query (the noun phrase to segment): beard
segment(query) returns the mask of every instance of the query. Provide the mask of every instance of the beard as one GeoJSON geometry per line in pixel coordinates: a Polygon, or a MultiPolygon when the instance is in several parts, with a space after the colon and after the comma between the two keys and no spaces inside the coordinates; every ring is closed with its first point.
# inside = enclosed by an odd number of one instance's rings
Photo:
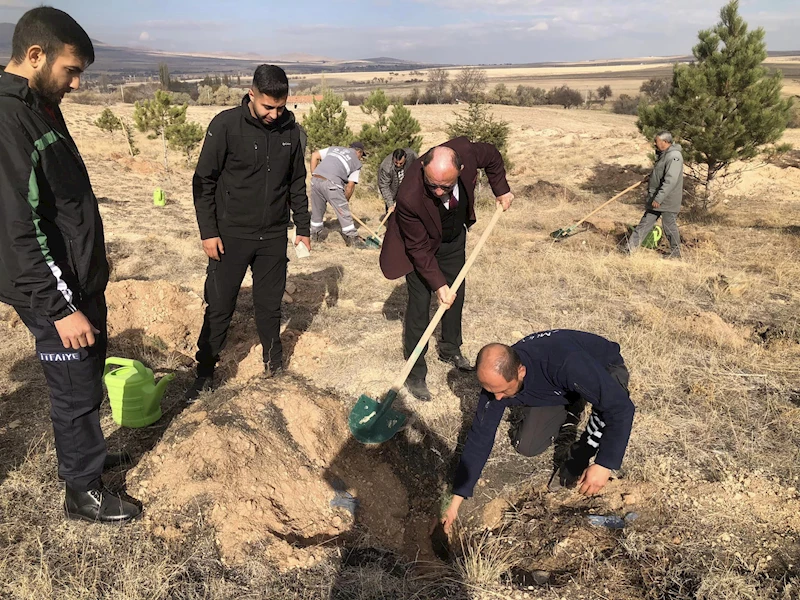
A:
{"type": "Polygon", "coordinates": [[[56,105],[60,103],[65,93],[69,91],[64,89],[58,85],[52,75],[52,66],[47,62],[42,69],[35,75],[31,81],[30,87],[39,95],[47,101],[56,105]]]}

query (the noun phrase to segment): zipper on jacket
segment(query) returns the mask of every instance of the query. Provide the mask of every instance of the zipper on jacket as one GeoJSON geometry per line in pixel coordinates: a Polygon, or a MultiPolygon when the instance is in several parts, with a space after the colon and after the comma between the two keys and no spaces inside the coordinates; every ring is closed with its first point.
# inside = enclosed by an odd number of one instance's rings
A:
{"type": "Polygon", "coordinates": [[[270,152],[269,133],[265,133],[266,168],[264,191],[264,212],[262,218],[262,230],[266,230],[267,226],[267,220],[269,205],[269,188],[270,166],[270,152]]]}
{"type": "Polygon", "coordinates": [[[67,263],[69,267],[73,272],[73,274],[78,285],[78,289],[73,291],[76,298],[73,299],[73,305],[83,300],[82,294],[83,284],[80,280],[80,276],[78,272],[73,245],[73,239],[67,239],[67,263]]]}
{"type": "Polygon", "coordinates": [[[253,173],[257,173],[258,169],[258,142],[254,140],[254,154],[253,173]]]}

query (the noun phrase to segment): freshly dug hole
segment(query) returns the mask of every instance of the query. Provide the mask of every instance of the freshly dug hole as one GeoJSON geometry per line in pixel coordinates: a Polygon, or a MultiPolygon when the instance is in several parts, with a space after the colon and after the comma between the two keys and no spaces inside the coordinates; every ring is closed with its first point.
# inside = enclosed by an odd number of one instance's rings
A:
{"type": "Polygon", "coordinates": [[[384,547],[398,551],[404,548],[405,520],[410,512],[405,487],[377,451],[350,446],[344,402],[287,377],[279,380],[253,381],[242,390],[208,396],[176,418],[154,450],[146,455],[130,476],[130,492],[146,504],[145,522],[157,535],[167,538],[186,537],[200,516],[213,527],[220,552],[227,564],[244,561],[256,548],[263,548],[267,557],[282,566],[293,567],[313,563],[317,552],[313,547],[333,541],[357,527],[384,547]],[[344,508],[332,508],[330,504],[338,492],[348,491],[357,501],[355,517],[344,508]]]}

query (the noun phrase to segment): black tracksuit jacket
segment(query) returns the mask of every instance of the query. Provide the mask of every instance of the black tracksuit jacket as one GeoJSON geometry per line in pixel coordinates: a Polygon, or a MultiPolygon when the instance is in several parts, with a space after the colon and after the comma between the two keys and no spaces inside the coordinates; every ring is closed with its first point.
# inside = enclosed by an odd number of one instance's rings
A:
{"type": "Polygon", "coordinates": [[[194,200],[198,223],[202,239],[227,236],[252,240],[274,239],[285,235],[290,223],[290,207],[298,236],[310,236],[310,218],[306,188],[306,172],[304,156],[305,135],[288,109],[274,124],[265,125],[253,118],[249,109],[249,96],[244,96],[241,106],[221,112],[210,123],[193,180],[194,200]]]}
{"type": "Polygon", "coordinates": [[[27,79],[0,71],[0,301],[31,310],[38,315],[55,321],[76,311],[81,300],[105,292],[109,274],[102,222],[86,168],[58,107],[46,103],[29,88],[27,79]]]}
{"type": "Polygon", "coordinates": [[[453,493],[463,497],[470,497],[492,450],[497,430],[506,408],[515,406],[536,407],[567,405],[566,392],[576,392],[592,405],[592,411],[601,419],[602,427],[596,436],[601,440],[595,462],[611,470],[620,468],[632,428],[635,408],[628,394],[607,371],[607,367],[625,365],[618,344],[591,333],[569,330],[553,330],[533,334],[513,345],[526,369],[522,390],[515,396],[496,400],[492,394],[482,390],[476,411],[454,479],[453,493]]]}

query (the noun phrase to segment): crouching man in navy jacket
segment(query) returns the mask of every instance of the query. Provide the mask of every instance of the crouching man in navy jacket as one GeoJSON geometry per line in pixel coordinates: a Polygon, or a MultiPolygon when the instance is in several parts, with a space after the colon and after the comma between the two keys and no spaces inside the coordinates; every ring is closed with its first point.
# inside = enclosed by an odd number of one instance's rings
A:
{"type": "Polygon", "coordinates": [[[579,493],[589,496],[597,493],[607,484],[612,470],[620,469],[631,431],[635,409],[627,391],[629,375],[617,344],[594,334],[568,330],[554,330],[532,334],[510,347],[502,344],[489,344],[479,352],[476,367],[482,389],[475,416],[454,478],[453,499],[441,521],[448,534],[463,500],[470,497],[492,450],[498,426],[507,407],[521,407],[523,418],[511,433],[512,444],[517,451],[526,456],[540,455],[551,445],[564,425],[577,425],[587,401],[593,407],[585,433],[570,447],[568,457],[559,468],[559,481],[564,488],[579,485],[579,493]]]}

